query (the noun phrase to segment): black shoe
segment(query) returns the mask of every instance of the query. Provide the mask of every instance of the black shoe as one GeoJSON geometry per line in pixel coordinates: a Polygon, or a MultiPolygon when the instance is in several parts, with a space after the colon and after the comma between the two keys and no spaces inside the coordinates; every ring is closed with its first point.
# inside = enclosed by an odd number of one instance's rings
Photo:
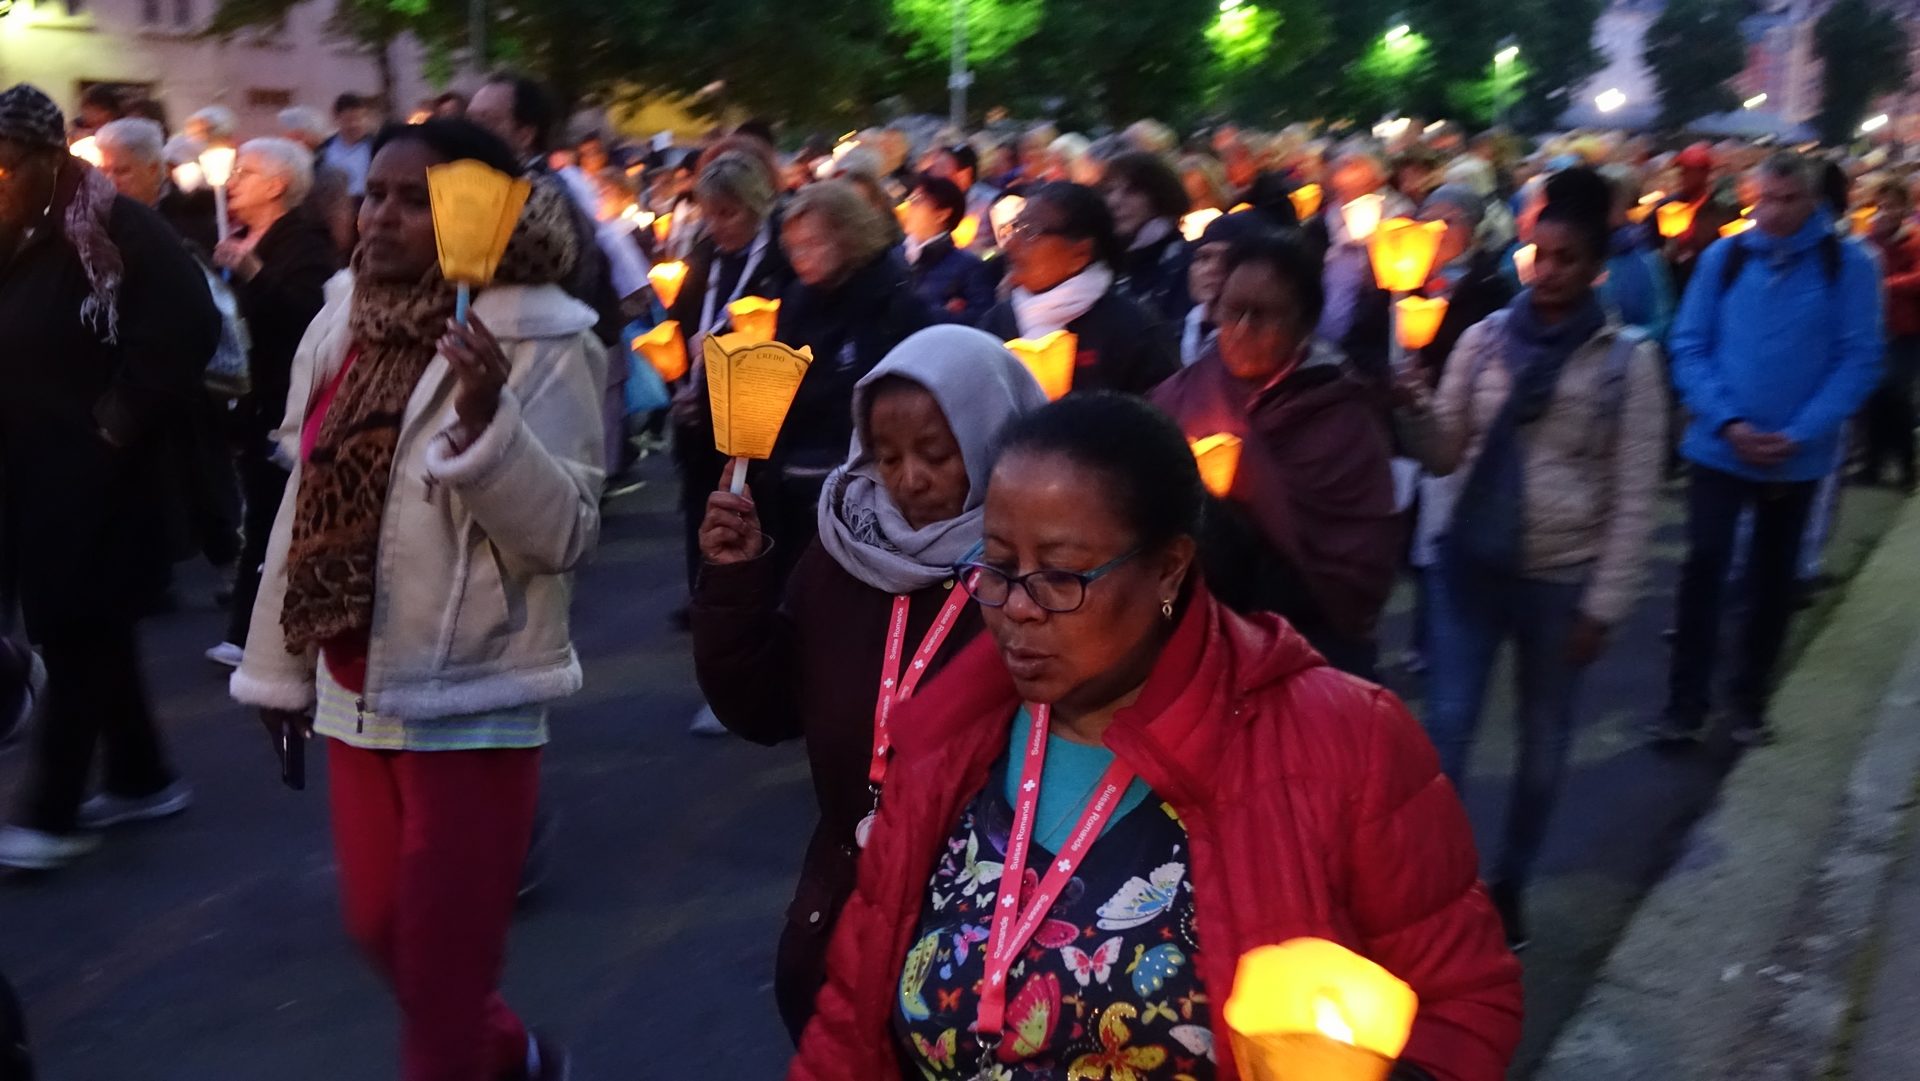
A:
{"type": "Polygon", "coordinates": [[[1667,710],[1658,717],[1643,724],[1640,729],[1656,746],[1672,746],[1700,742],[1704,719],[1667,710]]]}
{"type": "Polygon", "coordinates": [[[1489,887],[1490,896],[1502,923],[1508,948],[1517,954],[1526,950],[1530,944],[1530,937],[1526,928],[1520,887],[1505,883],[1496,883],[1489,887]]]}
{"type": "Polygon", "coordinates": [[[1729,739],[1737,746],[1748,748],[1771,746],[1776,740],[1776,732],[1763,716],[1748,715],[1737,718],[1729,732],[1729,739]]]}

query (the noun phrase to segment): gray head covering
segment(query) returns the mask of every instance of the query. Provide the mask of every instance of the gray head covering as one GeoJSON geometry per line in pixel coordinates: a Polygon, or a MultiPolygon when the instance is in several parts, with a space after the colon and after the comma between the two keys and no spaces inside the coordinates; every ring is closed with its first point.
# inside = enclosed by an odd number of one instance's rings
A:
{"type": "Polygon", "coordinates": [[[1025,367],[991,334],[959,325],[939,325],[922,330],[905,339],[856,385],[853,396],[856,431],[847,462],[828,477],[818,508],[819,537],[824,548],[849,574],[872,587],[891,593],[909,593],[950,577],[952,566],[968,557],[983,536],[983,511],[992,445],[1009,421],[1045,406],[1047,399],[1025,367]],[[898,376],[924,387],[936,400],[959,446],[970,484],[961,515],[913,530],[888,493],[867,444],[866,418],[873,385],[889,376],[898,376]]]}
{"type": "Polygon", "coordinates": [[[1487,203],[1485,199],[1465,184],[1448,183],[1441,186],[1430,193],[1422,207],[1423,211],[1432,208],[1444,206],[1459,209],[1466,217],[1471,227],[1477,230],[1486,217],[1487,203]]]}
{"type": "Polygon", "coordinates": [[[51,98],[34,86],[22,82],[0,93],[0,138],[36,147],[54,148],[66,146],[64,116],[51,98]]]}

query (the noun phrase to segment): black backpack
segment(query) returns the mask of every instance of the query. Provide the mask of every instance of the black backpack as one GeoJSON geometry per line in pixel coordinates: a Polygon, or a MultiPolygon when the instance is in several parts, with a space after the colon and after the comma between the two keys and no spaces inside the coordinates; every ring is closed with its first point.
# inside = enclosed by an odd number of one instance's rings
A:
{"type": "MultiPolygon", "coordinates": [[[[1839,279],[1843,256],[1840,237],[1830,232],[1820,240],[1820,254],[1827,283],[1831,288],[1839,279]]],[[[1746,247],[1734,240],[1727,259],[1723,266],[1721,280],[1722,295],[1736,282],[1746,266],[1750,253],[1746,247]]]]}

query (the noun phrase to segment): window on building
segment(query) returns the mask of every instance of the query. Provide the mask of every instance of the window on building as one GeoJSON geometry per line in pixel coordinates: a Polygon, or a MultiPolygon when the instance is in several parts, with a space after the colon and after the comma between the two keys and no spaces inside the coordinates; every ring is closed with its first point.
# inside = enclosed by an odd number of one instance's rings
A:
{"type": "Polygon", "coordinates": [[[287,89],[257,88],[247,90],[246,103],[250,109],[265,110],[277,110],[287,108],[293,104],[293,92],[287,89]]]}
{"type": "Polygon", "coordinates": [[[162,19],[162,7],[161,0],[142,0],[142,20],[144,25],[151,26],[156,26],[160,24],[162,19]]]}

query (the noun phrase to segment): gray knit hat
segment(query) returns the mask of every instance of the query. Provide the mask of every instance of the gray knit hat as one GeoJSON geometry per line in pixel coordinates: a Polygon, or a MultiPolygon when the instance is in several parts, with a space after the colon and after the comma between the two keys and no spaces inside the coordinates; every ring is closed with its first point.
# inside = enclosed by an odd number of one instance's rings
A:
{"type": "Polygon", "coordinates": [[[0,93],[0,138],[35,147],[62,148],[66,145],[64,117],[58,105],[42,91],[32,85],[20,83],[0,93]]]}

